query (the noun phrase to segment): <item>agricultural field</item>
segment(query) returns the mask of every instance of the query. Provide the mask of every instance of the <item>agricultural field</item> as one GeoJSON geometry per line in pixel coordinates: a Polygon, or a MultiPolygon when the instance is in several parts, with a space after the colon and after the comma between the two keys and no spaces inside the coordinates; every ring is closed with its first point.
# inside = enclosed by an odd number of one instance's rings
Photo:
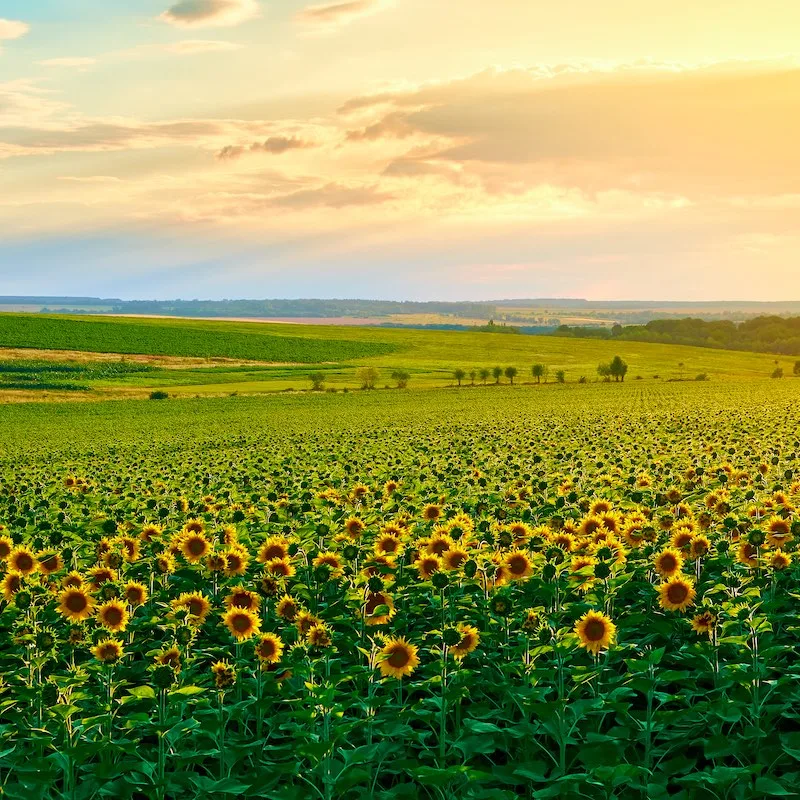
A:
{"type": "MultiPolygon", "coordinates": [[[[618,354],[629,364],[628,380],[657,381],[693,380],[700,374],[712,380],[764,378],[777,367],[775,356],[672,345],[472,332],[319,326],[167,319],[9,315],[0,314],[0,401],[24,401],[37,399],[87,400],[146,397],[153,391],[164,391],[174,397],[249,394],[310,389],[309,373],[322,371],[324,389],[360,389],[359,370],[367,366],[377,370],[376,388],[396,387],[395,371],[408,372],[410,389],[446,387],[455,383],[454,370],[464,369],[464,385],[495,384],[494,377],[480,377],[480,369],[515,367],[517,384],[534,383],[530,368],[535,362],[547,365],[551,382],[562,369],[568,383],[597,380],[596,366],[618,354]]],[[[793,359],[784,359],[782,366],[787,376],[792,373],[793,359]]]]}
{"type": "MultiPolygon", "coordinates": [[[[366,392],[114,402],[17,404],[0,407],[0,551],[3,599],[0,606],[0,784],[8,798],[410,798],[755,798],[796,796],[800,780],[798,560],[800,485],[800,408],[796,381],[721,379],[709,382],[640,382],[467,390],[366,392]]],[[[755,364],[757,356],[711,352],[711,356],[755,364]]]]}

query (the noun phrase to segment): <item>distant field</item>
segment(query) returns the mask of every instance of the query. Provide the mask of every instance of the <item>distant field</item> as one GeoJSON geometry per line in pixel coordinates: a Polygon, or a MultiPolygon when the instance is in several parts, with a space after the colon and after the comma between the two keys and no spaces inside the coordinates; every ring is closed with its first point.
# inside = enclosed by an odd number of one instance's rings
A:
{"type": "MultiPolygon", "coordinates": [[[[370,365],[378,370],[377,388],[394,385],[392,373],[399,369],[410,373],[410,389],[448,386],[455,382],[453,372],[458,368],[465,370],[464,384],[481,384],[480,369],[517,367],[516,384],[532,383],[531,365],[540,361],[548,367],[551,383],[560,369],[569,383],[597,380],[597,365],[619,354],[629,365],[628,381],[692,380],[701,373],[713,380],[765,378],[775,369],[775,358],[768,355],[661,344],[454,331],[368,328],[146,318],[0,315],[0,361],[9,364],[0,376],[0,400],[63,399],[64,392],[75,399],[99,399],[103,397],[141,397],[156,389],[175,395],[249,394],[309,388],[308,372],[324,371],[326,388],[359,388],[358,368],[370,365]],[[131,368],[134,363],[148,368],[131,368]]],[[[788,359],[782,364],[788,375],[792,365],[788,359]]]]}

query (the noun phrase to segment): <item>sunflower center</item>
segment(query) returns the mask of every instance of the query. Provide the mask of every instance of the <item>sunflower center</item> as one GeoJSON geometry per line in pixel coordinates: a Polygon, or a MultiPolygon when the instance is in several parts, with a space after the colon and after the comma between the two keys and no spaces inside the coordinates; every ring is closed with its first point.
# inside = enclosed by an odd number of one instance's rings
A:
{"type": "Polygon", "coordinates": [[[527,562],[525,558],[521,556],[514,556],[508,562],[510,571],[515,575],[525,574],[524,573],[527,567],[527,562]]]}
{"type": "Polygon", "coordinates": [[[266,560],[270,560],[278,558],[283,558],[285,554],[283,548],[278,545],[272,545],[266,549],[264,553],[264,557],[266,560]]]}
{"type": "Polygon", "coordinates": [[[188,607],[190,613],[194,616],[200,616],[204,609],[204,605],[200,599],[194,599],[189,602],[188,607]]]}
{"type": "Polygon", "coordinates": [[[667,554],[661,557],[661,568],[665,571],[671,572],[675,570],[677,566],[677,561],[674,556],[670,554],[667,554]]]}
{"type": "Polygon", "coordinates": [[[233,628],[240,633],[247,632],[250,628],[252,623],[249,617],[243,614],[234,617],[232,621],[233,628]]]}
{"type": "Polygon", "coordinates": [[[187,547],[189,551],[193,556],[197,556],[202,555],[205,550],[205,543],[203,539],[197,538],[193,538],[187,543],[187,547]]]}
{"type": "Polygon", "coordinates": [[[68,610],[74,613],[78,613],[83,611],[87,608],[88,602],[87,598],[82,593],[75,593],[68,595],[65,601],[65,605],[68,610]]]}
{"type": "Polygon", "coordinates": [[[667,593],[668,599],[675,604],[681,604],[688,598],[688,589],[682,582],[669,586],[667,593]]]}
{"type": "Polygon", "coordinates": [[[23,572],[28,571],[32,569],[34,564],[33,560],[28,554],[22,553],[17,557],[16,561],[18,569],[23,572]]]}
{"type": "Polygon", "coordinates": [[[366,603],[366,615],[372,615],[375,609],[381,605],[387,604],[385,596],[380,593],[376,593],[369,597],[366,603]]]}
{"type": "Polygon", "coordinates": [[[266,641],[262,642],[259,648],[260,653],[263,658],[271,658],[275,653],[275,645],[273,641],[269,640],[264,640],[266,641]]]}
{"type": "Polygon", "coordinates": [[[119,625],[122,620],[123,615],[120,609],[116,607],[111,607],[106,610],[104,614],[105,620],[110,625],[114,626],[119,625]]]}
{"type": "Polygon", "coordinates": [[[405,648],[399,647],[393,650],[387,659],[388,663],[394,668],[403,668],[410,662],[410,654],[405,648]]]}
{"type": "Polygon", "coordinates": [[[587,639],[591,641],[598,641],[602,640],[606,632],[606,627],[604,621],[597,619],[591,619],[585,624],[584,632],[587,639]]]}

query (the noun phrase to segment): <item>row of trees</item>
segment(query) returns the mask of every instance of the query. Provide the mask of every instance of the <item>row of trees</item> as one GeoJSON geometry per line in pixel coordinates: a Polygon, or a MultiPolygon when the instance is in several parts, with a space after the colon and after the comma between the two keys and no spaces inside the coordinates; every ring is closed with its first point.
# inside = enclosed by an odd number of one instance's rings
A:
{"type": "MultiPolygon", "coordinates": [[[[512,366],[474,369],[469,371],[460,368],[453,370],[453,377],[460,388],[468,378],[473,386],[478,381],[485,386],[491,376],[498,385],[504,376],[512,386],[519,373],[519,368],[512,366]]],[[[620,356],[616,356],[607,364],[600,364],[597,369],[598,375],[605,380],[624,381],[628,368],[627,364],[620,356]]],[[[374,367],[362,367],[356,373],[362,389],[375,389],[379,377],[379,371],[374,367]]],[[[541,362],[531,365],[531,374],[537,383],[547,382],[550,374],[549,367],[541,362]]],[[[397,388],[407,388],[411,376],[407,370],[395,369],[390,375],[397,388]]],[[[323,391],[326,375],[322,370],[308,374],[314,391],[323,391]]],[[[554,373],[555,383],[566,383],[566,374],[564,370],[558,370],[554,373]]],[[[580,382],[585,383],[586,379],[582,377],[580,382]]]]}

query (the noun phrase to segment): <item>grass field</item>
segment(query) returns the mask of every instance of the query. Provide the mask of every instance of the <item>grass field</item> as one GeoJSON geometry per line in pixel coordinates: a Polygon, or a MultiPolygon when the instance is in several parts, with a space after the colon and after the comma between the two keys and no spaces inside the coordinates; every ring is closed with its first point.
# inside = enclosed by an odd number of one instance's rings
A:
{"type": "MultiPolygon", "coordinates": [[[[59,393],[58,381],[11,380],[11,365],[4,379],[0,368],[0,400],[34,399],[37,392],[42,398],[101,399],[108,396],[143,397],[153,390],[165,390],[175,396],[239,394],[308,389],[308,373],[323,370],[328,388],[359,388],[358,368],[367,366],[378,368],[378,388],[394,385],[391,373],[398,369],[409,371],[411,389],[439,387],[454,383],[453,370],[460,367],[468,373],[486,368],[513,366],[518,369],[517,383],[532,382],[530,366],[538,361],[548,365],[552,381],[557,370],[564,370],[569,383],[583,377],[595,381],[597,365],[619,354],[629,363],[628,380],[690,380],[702,373],[713,379],[746,379],[767,377],[775,367],[774,356],[646,343],[614,342],[487,333],[359,328],[348,326],[316,326],[163,319],[45,317],[26,315],[0,315],[0,366],[16,361],[57,362],[48,367],[53,374],[65,369],[63,352],[69,351],[69,369],[84,373],[80,381],[63,378],[65,384],[82,386],[82,391],[66,389],[59,393]],[[97,361],[100,353],[108,363],[105,374],[94,365],[88,373],[82,362],[97,361]],[[143,371],[113,365],[124,358],[151,368],[143,371]],[[35,356],[26,356],[26,349],[36,350],[35,356]]],[[[787,360],[782,366],[789,375],[792,367],[787,360]]]]}
{"type": "Polygon", "coordinates": [[[593,384],[463,391],[365,392],[146,401],[7,405],[0,409],[0,551],[4,570],[0,611],[0,777],[9,798],[439,798],[791,798],[800,782],[797,595],[800,482],[800,410],[793,381],[593,384]]]}

